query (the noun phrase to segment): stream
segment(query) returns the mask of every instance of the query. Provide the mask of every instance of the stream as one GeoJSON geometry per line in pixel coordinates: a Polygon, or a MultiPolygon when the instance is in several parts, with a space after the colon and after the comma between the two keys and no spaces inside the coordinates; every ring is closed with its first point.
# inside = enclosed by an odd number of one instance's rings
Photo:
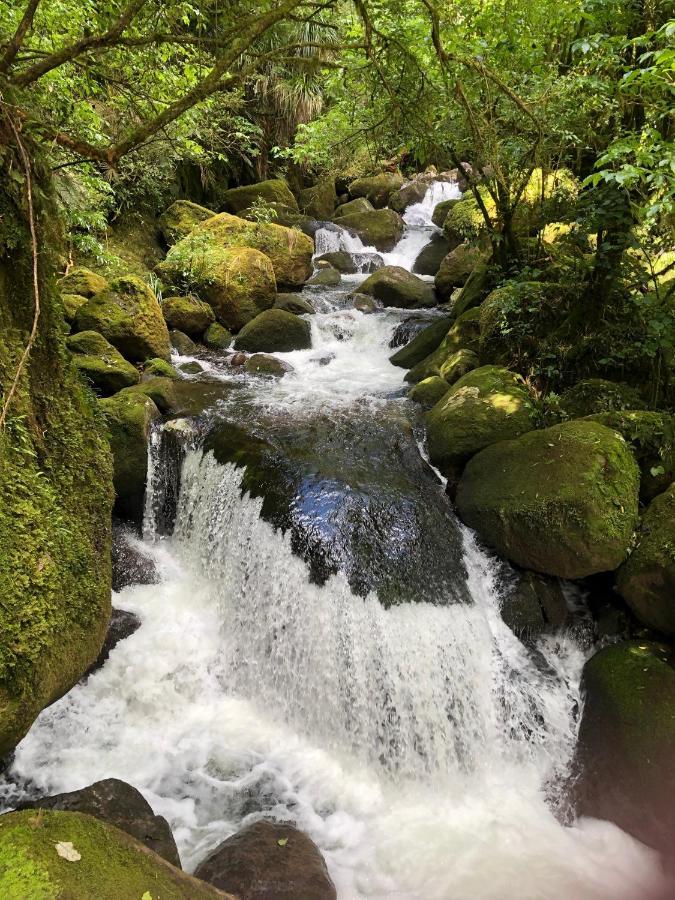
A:
{"type": "MultiPolygon", "coordinates": [[[[440,478],[425,460],[419,413],[406,398],[405,371],[389,364],[391,336],[412,312],[388,308],[369,315],[353,309],[348,298],[366,275],[345,276],[339,289],[305,287],[303,295],[313,304],[312,349],[277,355],[294,369],[279,380],[244,375],[213,354],[199,355],[207,380],[223,385],[222,397],[182,429],[184,448],[178,484],[175,466],[167,466],[160,432],[151,443],[144,537],[127,539],[156,565],[160,583],[128,586],[113,596],[113,606],[136,613],[142,626],[114,649],[103,667],[42,713],[16,752],[5,804],[24,794],[67,792],[111,776],[134,784],[173,828],[184,867],[190,871],[229,834],[263,816],[293,821],[317,842],[342,900],[635,900],[657,896],[661,874],[655,854],[607,821],[569,821],[563,791],[574,751],[581,704],[578,684],[587,652],[570,632],[540,638],[535,651],[521,643],[499,617],[503,586],[511,575],[505,564],[487,554],[456,519],[440,478]],[[233,424],[255,438],[263,463],[280,477],[274,498],[241,493],[244,470],[218,454],[233,424]],[[165,505],[170,494],[175,500],[175,525],[166,523],[165,505]]],[[[459,194],[455,185],[437,182],[405,216],[408,230],[384,262],[409,268],[437,228],[430,221],[435,203],[459,194]]],[[[375,251],[334,226],[317,232],[318,253],[341,249],[365,263],[375,251]]],[[[432,322],[436,311],[413,315],[432,322]]]]}

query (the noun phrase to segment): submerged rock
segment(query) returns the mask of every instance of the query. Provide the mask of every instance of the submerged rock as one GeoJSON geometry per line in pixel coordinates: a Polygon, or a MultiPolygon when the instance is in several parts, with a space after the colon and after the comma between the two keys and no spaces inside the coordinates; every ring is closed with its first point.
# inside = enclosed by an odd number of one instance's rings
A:
{"type": "Polygon", "coordinates": [[[436,299],[432,285],[422,280],[401,267],[395,266],[384,266],[368,277],[361,285],[359,289],[360,293],[372,295],[385,306],[401,308],[422,308],[436,306],[436,299]]]}
{"type": "Polygon", "coordinates": [[[82,331],[66,339],[66,346],[74,355],[74,362],[79,371],[102,396],[113,394],[126,387],[136,384],[140,377],[137,369],[122,356],[102,335],[94,331],[82,331]]]}
{"type": "Polygon", "coordinates": [[[198,867],[195,873],[196,877],[217,887],[231,891],[242,900],[324,900],[336,900],[337,894],[320,851],[311,839],[293,825],[267,821],[259,821],[237,832],[222,843],[198,867]]]}
{"type": "Polygon", "coordinates": [[[310,324],[306,321],[293,314],[280,309],[271,309],[260,314],[243,328],[235,339],[234,345],[235,349],[250,352],[287,352],[311,347],[310,324]]]}
{"type": "Polygon", "coordinates": [[[357,213],[350,213],[334,219],[335,223],[357,235],[365,246],[374,246],[379,252],[388,252],[392,250],[402,237],[405,227],[403,220],[395,211],[387,209],[377,209],[371,212],[357,213]]]}
{"type": "Polygon", "coordinates": [[[381,209],[388,205],[390,194],[400,189],[403,185],[403,179],[401,175],[395,173],[383,172],[374,176],[358,178],[350,183],[348,187],[349,193],[352,198],[366,198],[377,209],[381,209]]]}
{"type": "Polygon", "coordinates": [[[169,328],[179,330],[195,338],[201,337],[209,326],[215,321],[214,311],[209,304],[193,296],[177,296],[164,299],[161,305],[162,312],[169,328]]]}
{"type": "Polygon", "coordinates": [[[539,431],[531,431],[513,440],[504,440],[481,451],[466,466],[457,491],[457,508],[463,520],[500,553],[524,568],[555,576],[574,579],[617,568],[626,559],[638,518],[639,473],[629,448],[615,432],[595,422],[578,420],[539,431]]]}
{"type": "Polygon", "coordinates": [[[675,744],[675,671],[666,660],[664,649],[657,644],[632,642],[614,645],[599,651],[585,664],[582,681],[585,702],[578,741],[577,760],[580,771],[575,789],[577,814],[610,820],[642,841],[662,851],[668,861],[672,859],[672,837],[675,830],[675,769],[672,763],[675,744]]]}
{"type": "Polygon", "coordinates": [[[216,214],[214,211],[187,200],[177,200],[159,217],[158,224],[160,233],[167,246],[172,245],[189,234],[195,226],[216,214]]]}

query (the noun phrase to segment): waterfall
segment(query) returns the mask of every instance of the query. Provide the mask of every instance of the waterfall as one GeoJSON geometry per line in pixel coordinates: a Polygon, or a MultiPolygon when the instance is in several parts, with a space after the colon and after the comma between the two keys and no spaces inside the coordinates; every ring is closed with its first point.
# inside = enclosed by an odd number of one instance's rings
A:
{"type": "Polygon", "coordinates": [[[404,220],[408,226],[433,226],[432,217],[435,207],[440,203],[448,200],[461,198],[461,192],[456,182],[435,181],[430,184],[422,201],[408,207],[403,216],[404,220]]]}

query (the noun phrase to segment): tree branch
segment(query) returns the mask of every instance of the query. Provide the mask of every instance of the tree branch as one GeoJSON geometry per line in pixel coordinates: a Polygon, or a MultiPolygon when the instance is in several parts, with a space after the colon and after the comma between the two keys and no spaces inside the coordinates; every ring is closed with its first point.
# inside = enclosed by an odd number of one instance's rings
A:
{"type": "Polygon", "coordinates": [[[28,4],[21,20],[14,35],[9,42],[0,63],[0,72],[4,73],[9,70],[18,52],[22,45],[26,35],[32,25],[35,13],[41,0],[29,0],[28,4]]]}

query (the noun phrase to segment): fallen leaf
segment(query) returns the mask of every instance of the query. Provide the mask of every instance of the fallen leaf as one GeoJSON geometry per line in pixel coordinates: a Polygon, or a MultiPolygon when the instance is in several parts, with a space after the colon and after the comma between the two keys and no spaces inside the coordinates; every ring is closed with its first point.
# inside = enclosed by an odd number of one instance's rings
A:
{"type": "Polygon", "coordinates": [[[277,842],[280,847],[285,847],[288,842],[288,838],[279,838],[277,842]]]}
{"type": "Polygon", "coordinates": [[[75,862],[81,860],[81,856],[79,852],[75,850],[72,842],[63,841],[55,843],[56,850],[58,855],[68,861],[75,862]]]}

